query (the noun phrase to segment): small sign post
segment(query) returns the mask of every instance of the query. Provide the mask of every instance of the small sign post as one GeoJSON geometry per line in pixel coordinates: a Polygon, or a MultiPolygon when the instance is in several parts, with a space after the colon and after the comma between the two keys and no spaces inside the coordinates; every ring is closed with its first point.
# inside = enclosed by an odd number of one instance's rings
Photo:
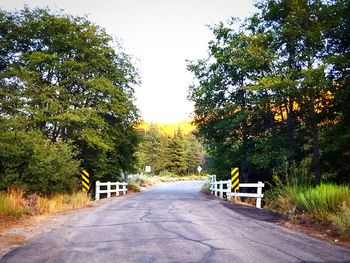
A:
{"type": "Polygon", "coordinates": [[[151,171],[151,166],[146,166],[145,168],[145,172],[148,173],[152,172],[151,171]]]}
{"type": "Polygon", "coordinates": [[[200,167],[199,165],[197,168],[198,173],[201,173],[202,169],[201,165],[200,167]]]}

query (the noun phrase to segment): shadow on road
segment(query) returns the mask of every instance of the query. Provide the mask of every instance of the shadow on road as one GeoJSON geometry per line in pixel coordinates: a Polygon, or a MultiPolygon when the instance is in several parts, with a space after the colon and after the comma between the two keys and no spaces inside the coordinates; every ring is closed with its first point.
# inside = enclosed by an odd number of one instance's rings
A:
{"type": "Polygon", "coordinates": [[[235,204],[230,203],[226,202],[222,202],[222,205],[234,211],[243,215],[260,221],[273,222],[278,222],[282,220],[283,216],[277,213],[271,211],[267,209],[260,209],[253,207],[235,204]]]}

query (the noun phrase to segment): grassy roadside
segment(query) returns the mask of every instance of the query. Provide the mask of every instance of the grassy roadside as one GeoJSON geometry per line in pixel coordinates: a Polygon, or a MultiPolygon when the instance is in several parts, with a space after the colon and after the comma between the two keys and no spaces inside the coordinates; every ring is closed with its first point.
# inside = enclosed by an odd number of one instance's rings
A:
{"type": "Polygon", "coordinates": [[[291,223],[302,224],[319,229],[325,229],[333,235],[347,240],[350,239],[350,187],[345,185],[323,184],[316,186],[307,185],[287,184],[283,185],[278,183],[272,188],[266,192],[264,198],[266,207],[274,211],[284,214],[291,223]]]}
{"type": "Polygon", "coordinates": [[[74,209],[81,208],[87,206],[91,201],[86,193],[78,192],[74,193],[71,195],[63,194],[59,194],[49,197],[44,197],[34,194],[30,195],[26,195],[22,189],[17,188],[13,188],[5,192],[0,192],[0,220],[13,219],[20,219],[26,216],[34,215],[53,214],[64,211],[74,209]]]}

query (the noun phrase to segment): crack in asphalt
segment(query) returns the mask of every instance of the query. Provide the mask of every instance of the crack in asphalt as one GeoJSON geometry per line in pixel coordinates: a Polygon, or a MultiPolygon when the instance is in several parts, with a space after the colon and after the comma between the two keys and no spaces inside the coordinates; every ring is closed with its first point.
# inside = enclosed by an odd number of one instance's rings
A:
{"type": "Polygon", "coordinates": [[[300,263],[305,263],[307,262],[298,257],[288,253],[280,249],[281,248],[274,247],[271,245],[261,242],[251,239],[246,236],[242,233],[239,233],[243,238],[249,241],[263,246],[268,247],[274,250],[276,250],[286,255],[296,259],[300,261],[300,263]]]}

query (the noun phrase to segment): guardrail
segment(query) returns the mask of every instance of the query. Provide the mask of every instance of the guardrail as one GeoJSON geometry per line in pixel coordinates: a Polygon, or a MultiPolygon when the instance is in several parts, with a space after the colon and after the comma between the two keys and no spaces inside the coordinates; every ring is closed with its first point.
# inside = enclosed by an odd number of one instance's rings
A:
{"type": "Polygon", "coordinates": [[[221,197],[219,198],[224,198],[224,193],[226,194],[226,198],[230,201],[232,197],[251,197],[256,198],[256,206],[257,208],[261,208],[261,201],[264,195],[262,193],[262,189],[265,185],[265,184],[259,181],[258,183],[240,183],[239,186],[241,188],[257,188],[257,193],[247,193],[235,192],[237,191],[232,192],[231,185],[231,180],[221,181],[216,181],[216,177],[212,175],[212,178],[210,190],[213,195],[221,197]]]}
{"type": "Polygon", "coordinates": [[[112,195],[112,193],[115,193],[118,197],[120,192],[124,195],[127,193],[127,183],[123,182],[108,182],[104,183],[99,181],[96,181],[95,200],[99,200],[100,198],[100,194],[104,194],[105,193],[107,194],[107,198],[110,198],[112,195]],[[101,187],[105,188],[106,189],[101,189],[101,187]]]}

